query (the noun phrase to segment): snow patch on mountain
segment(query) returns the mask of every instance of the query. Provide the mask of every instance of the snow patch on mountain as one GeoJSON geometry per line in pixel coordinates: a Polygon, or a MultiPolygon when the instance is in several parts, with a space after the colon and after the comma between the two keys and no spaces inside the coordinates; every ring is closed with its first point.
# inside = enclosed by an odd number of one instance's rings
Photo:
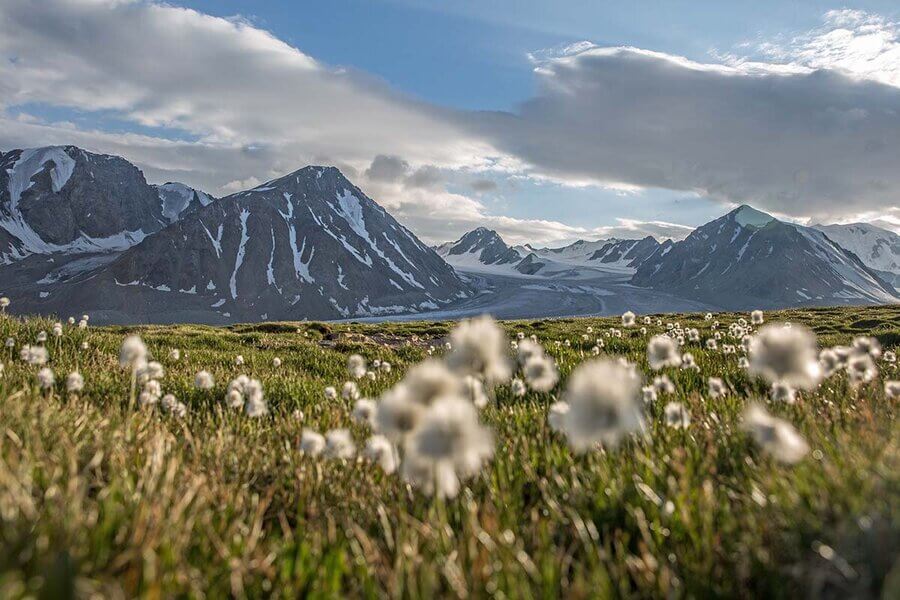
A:
{"type": "Polygon", "coordinates": [[[199,203],[200,207],[208,206],[214,199],[200,190],[196,190],[184,184],[176,182],[169,182],[164,184],[156,186],[160,199],[163,216],[171,223],[179,219],[184,211],[188,209],[196,196],[199,203]]]}
{"type": "Polygon", "coordinates": [[[772,216],[746,205],[743,205],[734,212],[734,218],[737,223],[742,226],[759,228],[763,227],[774,220],[772,216]]]}
{"type": "Polygon", "coordinates": [[[238,271],[243,262],[244,257],[246,250],[246,245],[249,240],[247,228],[247,221],[250,215],[249,210],[245,209],[240,213],[241,229],[241,238],[237,252],[233,271],[230,280],[230,288],[232,299],[237,299],[237,294],[236,279],[238,271]]]}
{"type": "Polygon", "coordinates": [[[853,253],[867,266],[873,269],[895,275],[900,275],[900,235],[882,228],[866,223],[854,223],[841,225],[814,225],[813,228],[823,232],[832,240],[845,249],[853,253]]]}

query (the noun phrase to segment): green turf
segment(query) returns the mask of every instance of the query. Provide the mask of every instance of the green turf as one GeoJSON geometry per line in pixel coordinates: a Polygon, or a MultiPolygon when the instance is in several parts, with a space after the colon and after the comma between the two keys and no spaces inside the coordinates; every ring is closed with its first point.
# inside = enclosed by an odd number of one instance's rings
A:
{"type": "MultiPolygon", "coordinates": [[[[881,378],[856,390],[839,374],[793,405],[770,405],[769,411],[794,423],[813,451],[798,465],[782,466],[762,454],[738,425],[747,401],[765,396],[766,388],[738,368],[735,357],[689,345],[701,371],[666,370],[678,390],[649,407],[650,435],[613,451],[576,455],[546,424],[546,409],[559,393],[530,393],[520,400],[501,387],[482,418],[496,432],[496,456],[455,500],[432,500],[362,460],[346,463],[303,457],[297,448],[302,428],[350,427],[359,446],[369,433],[350,421],[350,401],[324,399],[323,388],[343,384],[348,352],[392,362],[394,370],[359,385],[364,396],[376,397],[448,334],[451,323],[352,324],[270,323],[219,328],[198,326],[70,328],[47,344],[58,383],[52,395],[36,389],[34,368],[18,360],[18,348],[53,326],[49,320],[0,318],[0,341],[15,337],[16,353],[0,348],[5,368],[0,384],[0,597],[130,596],[431,597],[873,597],[900,593],[900,436],[896,401],[885,397],[883,379],[900,379],[898,370],[880,362],[881,378]],[[138,332],[167,371],[162,388],[189,406],[181,420],[153,410],[129,410],[129,376],[118,367],[117,349],[128,332],[138,332]],[[262,380],[272,414],[256,421],[222,406],[227,381],[242,372],[262,380]],[[660,419],[665,402],[678,399],[694,417],[687,430],[668,429],[660,419]],[[735,392],[719,400],[706,399],[706,377],[721,376],[735,392]],[[61,381],[76,368],[87,382],[81,397],[67,397],[61,381]],[[215,390],[194,390],[193,375],[203,368],[215,375],[215,390]],[[181,361],[167,359],[170,348],[181,349],[181,361]],[[238,353],[247,359],[243,368],[233,364],[238,353]]],[[[767,314],[767,321],[787,320],[812,326],[822,346],[848,342],[856,335],[875,335],[887,350],[900,347],[900,308],[806,309],[767,314]]],[[[506,331],[537,335],[565,376],[589,354],[594,342],[581,340],[589,325],[600,335],[619,320],[592,318],[505,322],[506,331]]],[[[649,377],[644,336],[635,328],[607,340],[603,353],[627,356],[649,377]]],[[[661,318],[697,328],[708,338],[710,324],[699,315],[666,315],[661,318]]],[[[721,314],[715,317],[725,325],[743,315],[721,314]]]]}

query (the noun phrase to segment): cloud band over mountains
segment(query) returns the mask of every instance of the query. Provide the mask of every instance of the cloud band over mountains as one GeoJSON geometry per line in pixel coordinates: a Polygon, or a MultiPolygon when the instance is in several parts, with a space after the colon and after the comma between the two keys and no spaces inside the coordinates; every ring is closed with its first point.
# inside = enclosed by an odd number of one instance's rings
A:
{"type": "MultiPolygon", "coordinates": [[[[177,179],[219,194],[274,177],[308,163],[334,163],[429,239],[443,221],[457,222],[459,230],[484,222],[508,235],[532,227],[534,241],[587,236],[598,232],[545,220],[515,219],[493,215],[478,194],[496,192],[496,181],[505,177],[550,179],[564,185],[598,185],[625,189],[658,188],[691,192],[727,203],[749,203],[787,216],[841,219],[863,213],[896,217],[900,185],[900,89],[890,72],[898,63],[897,24],[851,12],[829,13],[824,29],[782,47],[766,46],[755,61],[728,56],[710,64],[635,48],[603,48],[582,42],[565,53],[535,57],[536,94],[511,112],[460,112],[410,99],[364,73],[330,67],[244,20],[219,18],[163,4],[124,0],[9,0],[0,5],[0,148],[71,142],[100,151],[121,154],[140,165],[153,180],[177,179]],[[96,115],[95,128],[38,115],[49,105],[96,115]],[[449,191],[448,175],[469,180],[468,192],[449,191]],[[865,54],[852,40],[866,38],[865,54]]],[[[628,222],[631,231],[680,231],[677,226],[628,222]]]]}

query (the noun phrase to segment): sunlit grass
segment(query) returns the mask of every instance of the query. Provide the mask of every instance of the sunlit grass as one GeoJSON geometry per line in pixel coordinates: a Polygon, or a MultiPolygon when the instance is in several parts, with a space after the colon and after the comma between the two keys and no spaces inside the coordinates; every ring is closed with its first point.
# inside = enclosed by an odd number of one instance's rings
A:
{"type": "MultiPolygon", "coordinates": [[[[768,388],[737,366],[737,357],[704,349],[710,325],[701,315],[660,316],[701,330],[701,342],[688,345],[701,370],[664,369],[677,388],[648,407],[650,434],[612,451],[576,455],[547,425],[545,413],[561,389],[514,398],[507,386],[498,388],[482,416],[497,438],[494,458],[455,500],[432,500],[362,460],[347,463],[305,457],[297,450],[302,429],[350,428],[360,447],[370,432],[350,420],[352,401],[324,398],[324,387],[344,384],[348,353],[392,362],[392,371],[358,381],[363,396],[376,398],[434,346],[438,355],[450,323],[352,324],[270,323],[219,328],[196,326],[66,329],[46,342],[58,383],[51,394],[38,390],[34,368],[18,360],[18,348],[53,326],[49,320],[0,318],[0,341],[13,336],[16,349],[2,349],[5,368],[0,384],[0,597],[59,596],[67,589],[109,597],[141,595],[250,596],[466,596],[547,597],[872,596],[900,589],[900,437],[896,401],[885,397],[882,380],[900,378],[897,368],[882,362],[880,379],[854,390],[843,374],[827,380],[815,393],[802,393],[797,405],[770,404],[769,411],[791,422],[808,441],[812,452],[796,466],[782,466],[763,455],[740,427],[740,416],[749,399],[764,399],[768,388]],[[129,410],[130,378],[118,365],[119,344],[136,331],[167,370],[162,387],[188,406],[182,420],[154,410],[129,410]],[[228,381],[242,372],[263,382],[270,414],[257,420],[222,405],[228,381]],[[693,417],[687,430],[665,427],[662,410],[671,399],[683,403],[693,417]],[[84,374],[85,390],[78,398],[64,393],[64,376],[74,369],[84,374]],[[706,395],[708,376],[721,377],[731,392],[713,401],[706,395]],[[194,375],[209,370],[216,382],[212,390],[194,389],[194,375]],[[168,359],[171,348],[181,349],[179,361],[168,359]]],[[[646,336],[629,327],[620,339],[603,337],[609,327],[621,328],[620,319],[561,319],[503,323],[509,334],[535,334],[559,367],[562,383],[602,336],[605,354],[626,356],[651,378],[646,356],[647,336],[661,331],[654,321],[646,336]]],[[[806,324],[818,333],[820,346],[849,343],[854,335],[875,335],[887,351],[900,347],[900,309],[887,307],[785,311],[765,318],[806,324]]],[[[744,315],[722,315],[715,316],[724,325],[744,315]]]]}

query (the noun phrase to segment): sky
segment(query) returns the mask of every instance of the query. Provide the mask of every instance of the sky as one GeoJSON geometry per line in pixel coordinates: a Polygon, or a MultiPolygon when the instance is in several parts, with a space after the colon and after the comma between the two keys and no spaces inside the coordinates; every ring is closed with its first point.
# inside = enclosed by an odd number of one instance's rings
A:
{"type": "Polygon", "coordinates": [[[858,2],[849,6],[817,1],[631,2],[496,0],[492,2],[230,0],[151,1],[131,0],[4,0],[0,5],[0,150],[63,143],[126,157],[141,168],[150,182],[181,181],[219,196],[246,189],[309,164],[332,164],[428,243],[450,240],[476,226],[493,227],[511,243],[559,244],[583,238],[656,236],[678,238],[743,202],[796,222],[874,221],[900,230],[900,6],[895,2],[858,2]]]}

